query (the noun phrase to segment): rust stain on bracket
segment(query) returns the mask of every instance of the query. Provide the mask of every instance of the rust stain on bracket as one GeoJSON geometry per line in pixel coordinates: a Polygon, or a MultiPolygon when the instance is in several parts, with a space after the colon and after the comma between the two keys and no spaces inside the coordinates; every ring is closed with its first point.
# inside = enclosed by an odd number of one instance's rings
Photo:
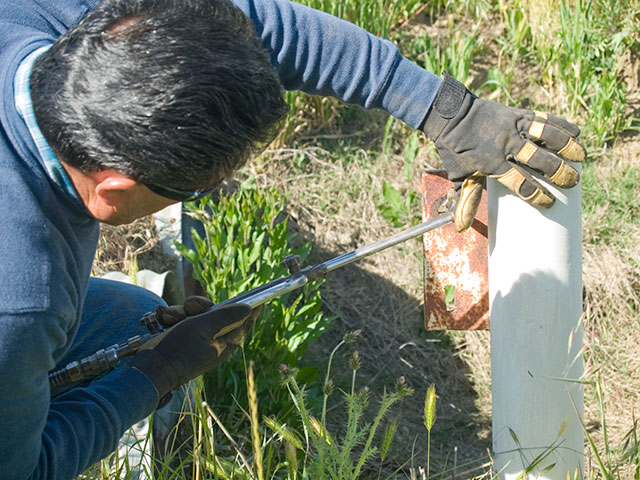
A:
{"type": "MultiPolygon", "coordinates": [[[[489,328],[488,273],[488,215],[486,194],[485,190],[473,224],[467,231],[458,234],[453,224],[423,234],[424,259],[425,329],[430,330],[446,329],[451,330],[483,330],[489,328]]],[[[429,170],[422,173],[422,191],[423,221],[428,221],[440,215],[438,211],[453,184],[447,179],[446,172],[441,170],[429,170]]]]}

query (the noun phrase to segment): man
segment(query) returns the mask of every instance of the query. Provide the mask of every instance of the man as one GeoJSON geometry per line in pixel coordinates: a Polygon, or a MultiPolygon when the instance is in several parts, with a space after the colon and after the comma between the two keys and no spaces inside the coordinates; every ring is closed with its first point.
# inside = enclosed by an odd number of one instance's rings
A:
{"type": "Polygon", "coordinates": [[[470,225],[477,206],[482,177],[491,174],[532,204],[549,208],[554,198],[522,165],[529,165],[563,188],[577,184],[577,172],[564,160],[583,160],[576,126],[557,118],[479,100],[451,77],[439,78],[403,58],[391,43],[377,38],[348,23],[285,0],[234,0],[235,7],[223,0],[62,0],[55,2],[9,0],[0,4],[0,85],[1,89],[0,186],[2,221],[0,248],[0,468],[2,478],[72,478],[113,450],[125,429],[151,413],[172,390],[223,361],[252,321],[250,310],[234,304],[214,315],[183,319],[207,309],[208,304],[190,303],[181,310],[163,308],[161,300],[141,289],[89,277],[100,223],[122,224],[156,211],[172,203],[196,198],[212,189],[272,138],[287,110],[281,87],[334,97],[369,108],[381,108],[415,128],[421,128],[435,143],[459,193],[455,226],[462,231],[470,225]],[[139,333],[138,318],[159,306],[160,321],[176,327],[156,345],[150,346],[106,375],[63,390],[50,391],[47,372],[139,333]]]}

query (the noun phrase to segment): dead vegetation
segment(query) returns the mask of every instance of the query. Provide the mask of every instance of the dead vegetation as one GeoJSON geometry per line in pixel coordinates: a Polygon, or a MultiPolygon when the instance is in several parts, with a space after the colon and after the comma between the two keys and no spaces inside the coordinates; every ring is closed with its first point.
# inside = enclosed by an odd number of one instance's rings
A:
{"type": "MultiPolygon", "coordinates": [[[[438,417],[433,433],[432,472],[446,465],[474,462],[467,470],[486,468],[490,446],[491,408],[490,350],[488,332],[425,332],[423,328],[422,295],[422,255],[420,242],[416,240],[334,273],[323,287],[323,301],[328,311],[338,316],[329,335],[309,352],[308,361],[321,363],[329,350],[346,331],[361,328],[364,334],[354,347],[363,359],[359,382],[378,392],[403,375],[416,390],[397,411],[400,421],[397,457],[423,466],[426,434],[421,419],[426,386],[434,382],[438,395],[438,417]]],[[[419,190],[420,170],[439,166],[429,143],[423,141],[418,159],[413,166],[409,183],[404,174],[403,143],[411,131],[395,124],[390,155],[379,154],[386,116],[373,113],[374,125],[334,128],[335,116],[327,115],[321,125],[313,126],[307,116],[292,144],[270,151],[246,167],[240,177],[254,176],[257,187],[275,187],[287,195],[288,211],[302,236],[314,244],[312,262],[321,261],[393,233],[393,227],[378,211],[382,180],[387,180],[400,190],[419,190]]],[[[615,226],[619,233],[602,242],[599,236],[602,225],[608,221],[612,206],[605,200],[584,217],[583,265],[586,365],[590,381],[598,371],[604,386],[608,436],[612,445],[622,445],[625,436],[632,427],[640,405],[640,343],[637,339],[638,313],[640,306],[640,225],[634,216],[615,226]]],[[[113,269],[129,272],[136,257],[138,268],[163,269],[168,265],[157,252],[151,219],[145,219],[130,227],[104,230],[95,267],[96,274],[113,269]]],[[[618,181],[620,169],[636,168],[640,142],[630,135],[596,158],[593,175],[604,188],[618,181]]],[[[602,445],[603,430],[593,387],[585,387],[586,424],[602,445]]],[[[484,56],[475,63],[478,77],[484,73],[483,66],[497,61],[484,56]]],[[[531,88],[524,70],[521,79],[515,79],[512,85],[523,90],[531,88]]],[[[629,60],[627,76],[638,79],[637,60],[629,60]]],[[[336,426],[340,424],[340,405],[333,405],[336,426]]],[[[631,195],[640,198],[640,184],[631,195]]],[[[343,375],[348,373],[345,359],[343,375]]]]}
{"type": "MultiPolygon", "coordinates": [[[[587,351],[585,368],[589,371],[588,379],[600,378],[603,384],[606,409],[606,426],[611,445],[622,446],[626,435],[632,430],[640,408],[640,344],[638,340],[638,310],[640,306],[640,225],[635,215],[626,222],[616,225],[617,233],[607,242],[596,242],[595,233],[615,212],[610,202],[604,201],[590,217],[584,219],[583,230],[584,237],[583,252],[583,277],[587,318],[585,341],[587,351]]],[[[619,180],[620,170],[636,164],[640,142],[628,139],[617,144],[610,154],[602,158],[594,167],[602,185],[606,186],[619,180]]],[[[585,407],[587,420],[600,442],[604,442],[598,402],[595,401],[594,387],[588,387],[585,407]]],[[[640,199],[640,184],[636,184],[635,190],[630,192],[630,198],[640,199]]],[[[627,208],[636,209],[636,205],[629,204],[627,208]]]]}

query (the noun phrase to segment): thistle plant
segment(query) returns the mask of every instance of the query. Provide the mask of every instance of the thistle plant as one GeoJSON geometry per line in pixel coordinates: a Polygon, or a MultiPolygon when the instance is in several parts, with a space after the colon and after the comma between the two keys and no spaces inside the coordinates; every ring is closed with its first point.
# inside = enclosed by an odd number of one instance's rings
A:
{"type": "Polygon", "coordinates": [[[324,392],[323,399],[323,404],[321,421],[324,425],[326,421],[327,399],[333,390],[333,382],[330,378],[330,374],[333,360],[336,353],[342,346],[354,342],[359,337],[362,332],[359,328],[358,330],[348,332],[344,335],[342,340],[336,345],[330,354],[327,366],[327,370],[323,387],[324,392]]]}
{"type": "MultiPolygon", "coordinates": [[[[297,382],[295,369],[287,368],[283,370],[284,380],[300,415],[305,439],[304,462],[296,478],[311,478],[319,480],[355,480],[361,478],[365,466],[378,452],[382,462],[386,458],[397,429],[397,419],[391,422],[384,432],[380,449],[374,445],[374,440],[384,418],[392,406],[401,399],[412,394],[413,390],[402,376],[396,383],[394,391],[389,392],[385,389],[380,400],[380,405],[371,423],[363,421],[369,402],[370,393],[367,387],[357,391],[355,387],[355,376],[361,365],[361,360],[359,354],[354,353],[349,360],[353,371],[351,392],[345,394],[348,416],[345,432],[341,439],[329,433],[326,421],[326,397],[334,391],[333,384],[330,380],[328,370],[324,385],[325,401],[321,419],[315,418],[306,406],[306,389],[297,382]]],[[[284,442],[301,450],[300,443],[286,439],[284,432],[285,428],[270,419],[270,428],[279,433],[284,442]]],[[[333,350],[329,360],[330,363],[338,349],[356,338],[361,332],[357,331],[346,335],[340,343],[333,350]]],[[[290,473],[289,479],[294,478],[290,473]]]]}

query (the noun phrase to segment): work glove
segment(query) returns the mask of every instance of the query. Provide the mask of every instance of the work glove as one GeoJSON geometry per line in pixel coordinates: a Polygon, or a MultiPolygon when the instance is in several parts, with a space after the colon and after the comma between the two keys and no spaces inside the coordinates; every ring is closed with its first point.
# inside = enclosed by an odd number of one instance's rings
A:
{"type": "MultiPolygon", "coordinates": [[[[167,328],[174,325],[188,317],[203,313],[215,305],[209,298],[195,295],[186,298],[182,305],[162,306],[158,306],[156,310],[156,319],[163,327],[167,328]]],[[[237,329],[225,335],[225,340],[227,344],[234,345],[240,344],[250,326],[254,324],[261,311],[262,307],[258,306],[252,310],[250,319],[248,321],[248,327],[243,329],[237,329]]],[[[215,340],[214,345],[219,341],[215,340]]]]}
{"type": "Polygon", "coordinates": [[[209,299],[202,296],[190,296],[184,299],[184,304],[168,306],[158,306],[156,310],[156,317],[159,323],[165,328],[170,327],[190,316],[193,316],[201,313],[211,308],[215,304],[209,299]]]}
{"type": "Polygon", "coordinates": [[[424,133],[434,142],[449,177],[453,181],[457,194],[457,201],[455,205],[455,227],[458,232],[465,230],[472,224],[480,199],[486,175],[492,177],[531,204],[543,208],[550,208],[555,200],[554,195],[538,181],[525,167],[530,168],[540,173],[557,187],[568,188],[575,186],[579,180],[579,174],[566,160],[579,162],[585,159],[586,151],[579,141],[579,127],[563,119],[543,113],[509,107],[498,103],[479,99],[452,77],[444,73],[443,82],[434,99],[433,105],[421,128],[424,133]]]}
{"type": "Polygon", "coordinates": [[[242,304],[230,304],[215,310],[207,310],[197,315],[185,317],[173,326],[159,334],[143,345],[130,362],[130,366],[141,371],[152,381],[161,399],[180,386],[192,379],[214,368],[225,360],[229,355],[233,346],[238,344],[255,319],[257,312],[242,304]]]}

